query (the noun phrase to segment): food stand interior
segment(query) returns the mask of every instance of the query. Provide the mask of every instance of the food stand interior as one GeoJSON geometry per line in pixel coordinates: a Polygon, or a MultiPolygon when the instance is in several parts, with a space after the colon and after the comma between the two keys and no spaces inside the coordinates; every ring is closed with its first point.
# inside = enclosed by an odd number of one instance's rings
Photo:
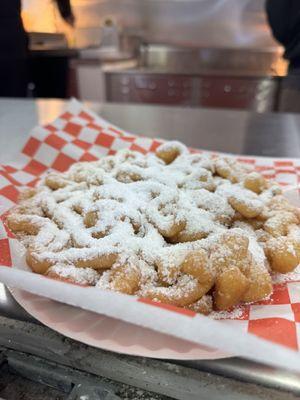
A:
{"type": "MultiPolygon", "coordinates": [[[[282,57],[282,49],[272,38],[264,16],[264,0],[73,0],[72,4],[76,18],[76,27],[72,30],[61,21],[51,1],[24,0],[22,13],[25,26],[30,38],[31,80],[28,89],[28,99],[0,99],[0,143],[2,163],[10,160],[25,142],[27,133],[36,125],[51,121],[66,108],[68,98],[75,96],[113,123],[131,132],[148,136],[182,140],[188,145],[215,151],[268,156],[300,157],[300,115],[281,113],[280,106],[281,86],[287,71],[287,63],[282,57]],[[8,144],[5,135],[10,131],[11,139],[8,144]]],[[[42,325],[19,306],[4,286],[0,284],[0,398],[9,399],[162,399],[296,399],[300,394],[299,375],[233,357],[211,361],[178,361],[147,359],[122,355],[90,347],[66,338],[42,325]]]]}
{"type": "Polygon", "coordinates": [[[44,7],[36,7],[37,1],[25,0],[23,7],[23,21],[30,36],[32,81],[30,95],[37,97],[67,97],[74,96],[88,101],[132,102],[200,107],[219,107],[254,110],[259,112],[278,111],[281,82],[286,73],[286,63],[282,57],[282,50],[272,38],[265,17],[263,0],[192,0],[176,0],[152,1],[146,0],[100,1],[76,0],[72,2],[77,25],[73,30],[63,23],[53,5],[44,1],[44,7]],[[52,84],[59,79],[59,89],[52,84]]]}

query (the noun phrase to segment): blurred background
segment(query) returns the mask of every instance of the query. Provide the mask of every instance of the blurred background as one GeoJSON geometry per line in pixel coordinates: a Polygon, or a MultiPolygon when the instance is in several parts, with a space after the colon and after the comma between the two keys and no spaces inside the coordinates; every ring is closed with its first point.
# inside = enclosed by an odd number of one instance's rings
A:
{"type": "Polygon", "coordinates": [[[73,28],[63,20],[53,0],[22,0],[22,17],[24,26],[29,35],[30,47],[30,80],[27,93],[29,97],[67,97],[75,96],[82,100],[121,102],[138,102],[156,104],[183,105],[197,107],[216,107],[250,109],[260,112],[279,110],[281,80],[286,75],[287,65],[282,56],[282,49],[272,37],[266,18],[264,0],[72,0],[71,4],[75,20],[73,28]]]}
{"type": "MultiPolygon", "coordinates": [[[[76,159],[87,159],[95,144],[100,155],[108,150],[100,145],[73,139],[57,142],[50,125],[31,138],[21,159],[19,151],[27,141],[32,127],[49,123],[63,113],[69,102],[60,99],[78,98],[103,117],[126,131],[152,138],[179,140],[191,147],[247,156],[243,161],[252,163],[249,155],[268,157],[295,157],[295,160],[258,160],[255,165],[271,177],[294,186],[300,183],[300,117],[286,112],[300,112],[300,0],[0,0],[0,159],[3,164],[0,177],[0,215],[10,208],[17,192],[11,184],[17,180],[33,183],[31,171],[44,171],[44,165],[60,164],[61,169],[73,159],[68,156],[69,149],[76,159]],[[27,166],[21,170],[9,167],[12,160],[26,160],[27,166]],[[85,158],[74,144],[90,149],[85,158]],[[28,157],[32,149],[39,157],[28,157]]],[[[230,399],[265,400],[300,399],[300,375],[234,357],[215,360],[167,361],[129,357],[88,347],[60,336],[40,325],[16,303],[9,291],[0,282],[0,400],[127,399],[135,400],[198,399],[230,399]]],[[[275,329],[274,338],[291,337],[290,343],[300,341],[299,318],[295,313],[296,322],[287,320],[287,332],[275,329]]],[[[92,325],[92,333],[112,335],[103,344],[117,341],[120,330],[115,331],[101,319],[98,325],[92,325]]],[[[56,321],[60,331],[64,333],[62,316],[52,306],[43,321],[56,321]]],[[[96,132],[87,125],[87,141],[92,141],[96,132]]],[[[0,265],[3,249],[7,260],[7,239],[0,248],[0,265]]],[[[285,316],[289,305],[276,304],[285,316]]],[[[170,344],[176,349],[172,338],[166,337],[163,347],[170,344]]],[[[54,124],[63,131],[70,123],[54,124]]],[[[74,320],[75,324],[86,317],[81,313],[74,320]]],[[[31,312],[38,310],[39,304],[37,300],[31,312]]],[[[118,149],[118,138],[113,147],[118,149]]]]}

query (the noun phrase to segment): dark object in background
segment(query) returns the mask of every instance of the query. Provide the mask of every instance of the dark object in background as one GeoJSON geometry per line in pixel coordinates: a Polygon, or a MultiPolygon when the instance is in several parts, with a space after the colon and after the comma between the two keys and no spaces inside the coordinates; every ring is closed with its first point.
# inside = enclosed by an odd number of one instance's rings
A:
{"type": "MultiPolygon", "coordinates": [[[[42,97],[66,97],[68,63],[67,59],[63,57],[37,60],[33,57],[29,64],[28,53],[28,38],[23,26],[21,15],[21,0],[0,0],[0,97],[26,97],[29,78],[29,74],[36,88],[34,95],[42,97]]],[[[70,4],[70,0],[55,0],[59,9],[61,15],[64,20],[72,26],[75,21],[70,4]]]]}
{"type": "Polygon", "coordinates": [[[73,14],[70,2],[70,0],[56,0],[59,11],[61,16],[69,25],[73,26],[75,22],[75,18],[73,14]]]}
{"type": "Polygon", "coordinates": [[[35,97],[48,98],[64,98],[68,97],[69,63],[69,58],[61,56],[55,57],[41,57],[32,55],[29,60],[30,72],[30,82],[33,83],[34,87],[32,95],[35,97]]]}
{"type": "Polygon", "coordinates": [[[278,107],[280,111],[300,113],[300,0],[266,0],[266,9],[269,22],[271,29],[276,40],[284,46],[285,50],[284,56],[289,62],[289,67],[288,74],[281,82],[281,87],[278,107]]]}
{"type": "Polygon", "coordinates": [[[300,0],[266,0],[266,9],[269,23],[275,39],[283,45],[285,49],[284,57],[290,61],[290,68],[300,68],[300,0]]]}
{"type": "MultiPolygon", "coordinates": [[[[39,56],[37,53],[31,52],[29,61],[30,75],[30,81],[33,85],[33,90],[31,94],[35,97],[48,98],[64,98],[69,97],[69,93],[68,89],[69,83],[69,63],[70,57],[62,55],[56,56],[52,55],[47,57],[39,56]]],[[[69,25],[73,26],[75,22],[75,18],[72,11],[70,0],[55,0],[61,16],[69,25]]]]}
{"type": "Polygon", "coordinates": [[[27,66],[27,51],[28,41],[27,36],[24,30],[20,14],[21,8],[21,4],[20,0],[1,0],[0,11],[0,96],[13,97],[25,97],[27,92],[27,75],[28,71],[27,66]]]}
{"type": "Polygon", "coordinates": [[[0,57],[0,97],[27,97],[28,73],[28,66],[26,58],[22,59],[4,58],[0,57]]]}

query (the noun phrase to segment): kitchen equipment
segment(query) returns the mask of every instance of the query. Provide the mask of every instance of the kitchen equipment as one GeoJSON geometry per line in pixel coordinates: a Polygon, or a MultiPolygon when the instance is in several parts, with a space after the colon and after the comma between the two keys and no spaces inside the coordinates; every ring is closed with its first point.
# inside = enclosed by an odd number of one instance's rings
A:
{"type": "Polygon", "coordinates": [[[155,45],[141,46],[138,68],[119,71],[106,71],[106,92],[107,100],[111,102],[136,102],[156,104],[177,105],[200,107],[215,107],[239,109],[249,109],[264,112],[276,109],[279,86],[279,77],[285,74],[285,64],[282,60],[280,51],[276,48],[269,48],[257,50],[250,49],[193,48],[155,45]]]}
{"type": "Polygon", "coordinates": [[[175,73],[207,73],[210,71],[241,75],[250,75],[251,73],[256,76],[267,75],[271,75],[280,76],[285,74],[286,64],[282,58],[282,51],[279,47],[253,48],[198,47],[183,47],[154,44],[143,44],[140,49],[140,67],[150,69],[175,73]]]}
{"type": "Polygon", "coordinates": [[[136,70],[131,71],[114,71],[106,72],[106,95],[109,102],[129,103],[133,102],[138,103],[161,104],[170,105],[204,107],[210,107],[240,109],[248,109],[260,112],[273,111],[276,107],[278,86],[278,82],[275,78],[243,77],[228,75],[212,75],[159,73],[145,71],[143,72],[136,70]]]}
{"type": "Polygon", "coordinates": [[[65,49],[69,46],[68,45],[66,37],[63,33],[57,33],[37,32],[29,32],[29,36],[30,48],[32,50],[38,51],[39,50],[48,50],[65,49]]]}

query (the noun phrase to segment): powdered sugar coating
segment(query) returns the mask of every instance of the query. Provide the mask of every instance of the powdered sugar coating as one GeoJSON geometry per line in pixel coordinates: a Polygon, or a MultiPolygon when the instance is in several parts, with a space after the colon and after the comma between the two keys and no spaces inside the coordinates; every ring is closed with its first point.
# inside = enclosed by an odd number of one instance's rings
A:
{"type": "Polygon", "coordinates": [[[167,231],[176,222],[185,221],[185,231],[191,235],[201,230],[206,236],[226,229],[214,218],[218,211],[229,219],[234,213],[229,204],[216,195],[209,210],[202,209],[200,197],[205,203],[205,197],[214,195],[205,189],[189,189],[193,182],[202,185],[194,171],[198,168],[208,171],[202,165],[213,170],[213,161],[208,158],[184,154],[180,164],[179,160],[167,166],[152,154],[147,156],[128,151],[120,151],[116,156],[104,158],[96,162],[74,164],[69,171],[61,175],[68,185],[52,192],[42,181],[33,203],[40,206],[50,218],[30,216],[33,222],[38,218],[42,228],[33,241],[33,247],[37,249],[40,259],[51,259],[58,263],[72,263],[76,257],[82,259],[110,252],[136,254],[142,253],[145,261],[152,264],[165,248],[170,246],[159,231],[167,231]],[[93,211],[97,212],[98,218],[95,226],[88,228],[84,227],[83,215],[93,211]],[[101,185],[95,183],[92,178],[101,175],[101,185]],[[94,238],[97,232],[103,232],[104,237],[94,238]],[[138,174],[142,179],[135,181],[133,174],[138,174]],[[75,211],[81,209],[82,215],[75,211]],[[186,184],[189,188],[180,188],[186,184]],[[123,175],[120,180],[120,171],[123,175]]]}
{"type": "Polygon", "coordinates": [[[71,265],[63,264],[56,264],[48,269],[47,275],[51,277],[56,277],[66,279],[78,284],[94,286],[98,282],[100,275],[94,269],[88,268],[77,268],[71,265]]]}
{"type": "MultiPolygon", "coordinates": [[[[268,209],[270,201],[280,192],[275,184],[265,182],[263,192],[253,192],[245,187],[244,180],[247,175],[253,184],[258,174],[251,174],[250,170],[230,159],[199,154],[190,154],[185,146],[177,141],[163,144],[158,150],[158,157],[152,154],[144,155],[132,151],[124,150],[95,162],[76,163],[64,174],[51,174],[45,177],[32,197],[21,202],[11,215],[19,237],[28,248],[31,256],[45,267],[45,272],[70,279],[77,283],[95,285],[103,289],[118,290],[119,280],[128,277],[130,281],[122,290],[126,293],[147,296],[153,289],[159,300],[166,298],[175,304],[185,304],[184,300],[191,295],[197,302],[189,305],[191,309],[197,308],[199,298],[195,299],[195,291],[202,287],[196,275],[182,272],[182,266],[186,256],[193,251],[204,250],[209,258],[225,235],[247,238],[245,264],[250,263],[256,275],[268,273],[269,267],[263,244],[259,242],[260,233],[247,213],[259,216],[265,214],[267,219],[274,215],[268,209]],[[170,155],[174,150],[177,155],[171,162],[159,157],[159,153],[170,155]],[[27,231],[28,226],[37,232],[27,231]],[[240,215],[245,207],[245,215],[240,215]]],[[[233,250],[225,246],[218,249],[218,263],[223,264],[236,253],[235,263],[240,267],[243,260],[236,259],[244,250],[237,241],[233,250]]],[[[206,273],[210,273],[215,280],[215,266],[208,261],[206,273]]],[[[266,224],[263,219],[257,219],[256,224],[266,224]]],[[[294,233],[300,244],[300,233],[294,233]]],[[[248,274],[246,266],[242,272],[248,274]]],[[[276,218],[280,220],[281,216],[277,213],[276,218]]]]}

